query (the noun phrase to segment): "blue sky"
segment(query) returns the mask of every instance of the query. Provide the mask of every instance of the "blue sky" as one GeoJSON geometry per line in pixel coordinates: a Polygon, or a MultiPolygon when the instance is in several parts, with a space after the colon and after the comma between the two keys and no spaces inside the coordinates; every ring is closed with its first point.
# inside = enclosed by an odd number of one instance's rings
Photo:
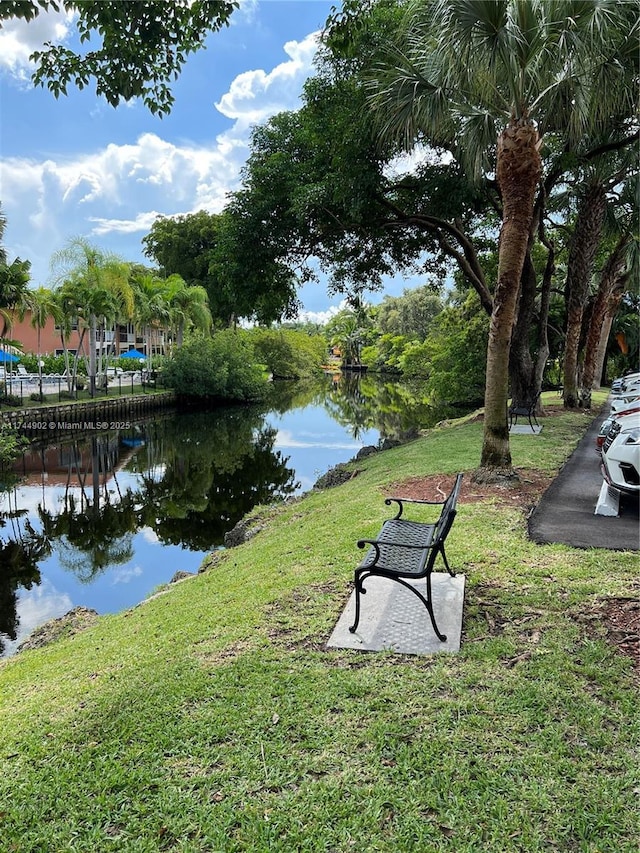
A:
{"type": "MultiPolygon", "coordinates": [[[[188,58],[178,81],[172,87],[176,102],[170,115],[163,119],[152,116],[140,101],[114,109],[88,89],[81,92],[72,89],[57,101],[48,91],[30,86],[28,55],[49,39],[65,38],[73,45],[74,27],[62,14],[42,14],[33,23],[9,22],[0,30],[0,203],[8,221],[4,243],[10,261],[17,257],[32,261],[32,286],[51,285],[50,258],[77,235],[127,260],[145,262],[141,241],[158,215],[188,214],[203,209],[216,214],[224,207],[226,193],[238,187],[239,172],[247,156],[250,128],[283,109],[296,109],[304,80],[312,74],[317,34],[335,4],[332,0],[244,0],[226,29],[209,37],[206,49],[188,58]]],[[[308,285],[300,292],[305,310],[315,315],[338,305],[338,298],[328,298],[325,285],[308,285]]],[[[397,294],[411,282],[390,281],[386,292],[397,294]]]]}

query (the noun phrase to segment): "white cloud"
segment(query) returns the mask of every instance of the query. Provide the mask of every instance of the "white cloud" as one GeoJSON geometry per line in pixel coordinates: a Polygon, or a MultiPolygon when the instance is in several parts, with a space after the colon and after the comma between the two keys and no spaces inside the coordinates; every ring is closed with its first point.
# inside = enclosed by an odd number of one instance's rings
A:
{"type": "MultiPolygon", "coordinates": [[[[41,160],[18,156],[0,158],[3,211],[9,222],[4,240],[8,255],[32,261],[32,282],[37,285],[49,282],[49,259],[73,237],[99,238],[102,247],[129,260],[143,260],[140,237],[148,232],[156,216],[186,214],[204,210],[217,214],[225,207],[228,193],[238,187],[240,171],[248,154],[249,126],[280,111],[298,107],[301,87],[311,71],[317,44],[315,33],[298,42],[288,41],[283,49],[289,58],[269,71],[254,70],[239,74],[219,100],[217,109],[234,124],[217,135],[210,145],[168,140],[153,132],[143,133],[127,144],[112,143],[91,151],[50,155],[41,160]]],[[[47,36],[52,36],[53,20],[46,16],[47,36]]],[[[254,4],[248,3],[244,12],[250,15],[254,4]]],[[[21,35],[20,45],[27,44],[21,35]]]]}
{"type": "Polygon", "coordinates": [[[284,51],[289,56],[288,60],[278,65],[270,72],[259,69],[244,72],[235,78],[229,89],[216,104],[216,108],[224,115],[236,121],[236,130],[246,130],[250,125],[262,122],[278,112],[295,107],[304,82],[310,74],[318,42],[318,33],[312,33],[300,42],[290,41],[284,45],[284,51]]]}
{"type": "Polygon", "coordinates": [[[304,310],[299,313],[297,319],[301,322],[315,323],[321,325],[326,325],[334,316],[347,307],[347,303],[344,299],[339,306],[330,306],[327,310],[321,311],[304,310]]]}
{"type": "MultiPolygon", "coordinates": [[[[170,143],[151,133],[141,135],[135,143],[120,146],[112,144],[95,152],[40,161],[18,157],[0,158],[0,179],[3,189],[3,206],[8,216],[7,247],[9,255],[32,259],[34,277],[42,284],[46,276],[44,272],[50,256],[64,245],[70,237],[80,234],[90,238],[108,235],[140,235],[148,232],[156,216],[193,212],[203,209],[218,213],[224,206],[227,192],[235,187],[243,160],[234,146],[204,148],[170,143]]],[[[131,260],[126,253],[131,249],[111,248],[131,260]]]]}
{"type": "Polygon", "coordinates": [[[346,441],[324,440],[321,435],[312,435],[308,433],[310,440],[305,440],[298,438],[294,438],[292,432],[284,429],[279,429],[274,444],[274,446],[280,449],[293,449],[295,448],[341,450],[352,450],[357,449],[361,446],[358,442],[352,441],[346,441]]]}
{"type": "Polygon", "coordinates": [[[112,571],[110,575],[111,585],[126,584],[130,582],[134,579],[141,576],[143,573],[142,567],[137,565],[133,566],[119,567],[112,571]]]}
{"type": "Polygon", "coordinates": [[[39,626],[52,619],[60,617],[70,611],[73,607],[73,602],[66,593],[58,591],[49,580],[43,579],[41,583],[30,590],[21,590],[18,601],[17,612],[19,622],[16,641],[5,641],[5,654],[9,655],[14,653],[19,645],[39,626]]]}
{"type": "Polygon", "coordinates": [[[3,22],[0,32],[0,69],[6,71],[17,79],[26,81],[30,76],[34,67],[28,57],[35,51],[41,49],[46,42],[63,43],[69,35],[74,14],[62,12],[41,12],[36,18],[29,22],[19,19],[9,19],[3,22]]]}
{"type": "Polygon", "coordinates": [[[146,542],[155,545],[160,545],[161,543],[158,536],[152,528],[144,527],[141,532],[142,536],[146,542]]]}
{"type": "Polygon", "coordinates": [[[125,234],[129,234],[141,232],[148,233],[156,218],[162,214],[155,210],[141,213],[134,219],[109,219],[97,217],[89,217],[88,221],[94,224],[90,232],[97,236],[114,232],[125,234]]]}

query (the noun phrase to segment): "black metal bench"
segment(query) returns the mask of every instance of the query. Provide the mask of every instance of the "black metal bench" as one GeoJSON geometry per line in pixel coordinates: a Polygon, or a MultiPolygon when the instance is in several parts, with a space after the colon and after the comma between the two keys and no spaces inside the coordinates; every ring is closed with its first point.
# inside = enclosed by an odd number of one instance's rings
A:
{"type": "Polygon", "coordinates": [[[361,539],[357,544],[360,549],[369,546],[367,553],[355,571],[355,622],[349,629],[354,634],[360,621],[360,595],[367,593],[363,585],[368,577],[377,576],[394,580],[413,592],[425,604],[434,632],[443,643],[447,638],[438,628],[433,610],[431,587],[431,575],[436,558],[439,553],[450,576],[455,576],[448,564],[445,549],[445,542],[456,515],[456,506],[463,476],[460,472],[445,502],[393,497],[385,499],[385,505],[398,504],[398,511],[394,517],[385,521],[376,539],[361,539]],[[401,517],[406,503],[441,506],[439,518],[433,523],[411,521],[401,517]],[[425,596],[408,581],[426,578],[426,592],[425,596]]]}
{"type": "Polygon", "coordinates": [[[540,397],[540,392],[538,392],[533,400],[530,404],[519,406],[514,406],[513,404],[508,408],[509,428],[516,424],[519,416],[522,417],[527,417],[532,431],[534,431],[534,428],[532,420],[535,421],[536,427],[540,427],[535,415],[535,411],[540,397]]]}

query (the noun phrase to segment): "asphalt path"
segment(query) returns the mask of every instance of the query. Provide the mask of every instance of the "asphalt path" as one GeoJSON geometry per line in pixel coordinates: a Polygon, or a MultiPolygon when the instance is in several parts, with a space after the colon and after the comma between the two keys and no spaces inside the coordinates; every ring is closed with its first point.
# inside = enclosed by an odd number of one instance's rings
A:
{"type": "Polygon", "coordinates": [[[600,424],[607,415],[604,411],[596,417],[591,426],[542,498],[529,520],[529,535],[533,541],[541,543],[560,543],[580,548],[601,548],[617,550],[640,550],[640,524],[638,496],[621,496],[618,518],[594,514],[603,481],[600,465],[600,458],[595,449],[595,443],[600,424]]]}

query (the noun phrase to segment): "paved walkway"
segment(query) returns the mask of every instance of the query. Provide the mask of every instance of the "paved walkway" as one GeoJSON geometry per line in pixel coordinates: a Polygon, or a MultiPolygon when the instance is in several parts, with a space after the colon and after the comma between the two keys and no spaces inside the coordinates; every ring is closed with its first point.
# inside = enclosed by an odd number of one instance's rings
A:
{"type": "Polygon", "coordinates": [[[640,549],[639,502],[637,497],[625,496],[621,497],[618,518],[594,514],[603,481],[600,466],[600,459],[595,450],[595,441],[601,422],[607,416],[605,412],[597,416],[575,450],[541,500],[529,521],[529,535],[533,541],[541,543],[560,543],[580,548],[603,548],[617,550],[636,550],[640,549]]]}

